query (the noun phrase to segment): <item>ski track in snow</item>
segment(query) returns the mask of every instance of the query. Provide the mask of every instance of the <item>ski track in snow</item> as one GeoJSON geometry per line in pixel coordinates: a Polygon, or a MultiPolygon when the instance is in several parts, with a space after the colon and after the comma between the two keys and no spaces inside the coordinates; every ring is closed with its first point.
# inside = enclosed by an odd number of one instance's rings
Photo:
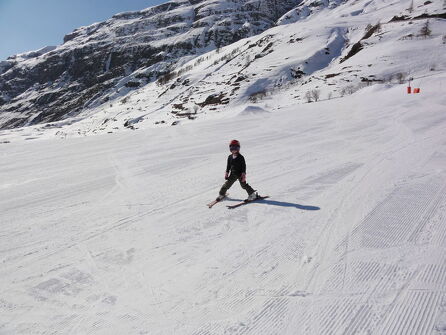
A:
{"type": "Polygon", "coordinates": [[[217,120],[182,126],[84,138],[12,143],[2,147],[0,202],[0,334],[242,334],[446,334],[446,224],[446,154],[444,100],[435,89],[445,77],[439,77],[427,85],[424,97],[406,97],[401,86],[381,90],[372,87],[344,99],[300,106],[298,113],[293,107],[270,113],[217,120]],[[249,182],[269,199],[228,211],[225,206],[246,196],[237,184],[230,191],[230,197],[210,210],[204,205],[215,197],[222,182],[228,136],[239,138],[247,161],[249,182]]]}

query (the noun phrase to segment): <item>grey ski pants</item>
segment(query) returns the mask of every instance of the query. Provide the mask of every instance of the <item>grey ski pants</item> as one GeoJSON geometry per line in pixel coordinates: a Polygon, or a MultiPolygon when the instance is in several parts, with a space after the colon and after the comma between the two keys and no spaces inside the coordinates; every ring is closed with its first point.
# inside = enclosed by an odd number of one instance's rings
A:
{"type": "Polygon", "coordinates": [[[225,195],[228,189],[238,180],[239,180],[241,186],[248,194],[249,195],[255,191],[250,185],[245,182],[242,182],[241,177],[241,175],[237,174],[231,173],[228,179],[223,185],[220,190],[219,194],[221,195],[225,195]]]}

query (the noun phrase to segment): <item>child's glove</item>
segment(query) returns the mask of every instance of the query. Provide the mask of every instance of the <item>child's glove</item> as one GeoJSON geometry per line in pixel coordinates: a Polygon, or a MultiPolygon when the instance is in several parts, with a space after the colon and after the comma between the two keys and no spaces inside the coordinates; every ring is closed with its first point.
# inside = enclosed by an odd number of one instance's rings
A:
{"type": "Polygon", "coordinates": [[[242,173],[241,177],[241,181],[244,182],[246,182],[246,173],[242,173]]]}
{"type": "Polygon", "coordinates": [[[225,180],[228,180],[229,179],[229,175],[228,172],[225,172],[225,177],[224,175],[225,180]]]}

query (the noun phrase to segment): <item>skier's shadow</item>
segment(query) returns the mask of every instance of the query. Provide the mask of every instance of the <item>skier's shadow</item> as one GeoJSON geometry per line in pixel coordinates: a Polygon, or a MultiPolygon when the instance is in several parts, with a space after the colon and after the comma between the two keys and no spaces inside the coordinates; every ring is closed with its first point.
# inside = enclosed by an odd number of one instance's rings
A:
{"type": "MultiPolygon", "coordinates": [[[[256,201],[256,202],[260,204],[265,204],[274,206],[285,207],[293,207],[302,210],[312,211],[316,211],[320,210],[320,207],[315,206],[303,205],[295,203],[291,203],[287,202],[277,201],[267,199],[256,201]]],[[[243,201],[240,199],[227,199],[230,201],[238,201],[236,202],[243,201]]]]}

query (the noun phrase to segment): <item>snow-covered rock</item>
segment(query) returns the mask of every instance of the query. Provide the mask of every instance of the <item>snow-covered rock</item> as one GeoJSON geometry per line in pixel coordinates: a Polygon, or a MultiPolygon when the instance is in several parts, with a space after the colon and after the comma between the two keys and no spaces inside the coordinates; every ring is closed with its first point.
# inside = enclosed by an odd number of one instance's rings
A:
{"type": "Polygon", "coordinates": [[[8,59],[5,63],[21,62],[32,58],[36,58],[56,49],[58,47],[56,46],[47,46],[37,50],[24,53],[15,55],[8,58],[8,59]]]}
{"type": "Polygon", "coordinates": [[[343,3],[347,3],[349,0],[303,0],[294,8],[284,15],[278,20],[278,24],[288,24],[293,23],[306,18],[313,14],[317,13],[325,9],[332,9],[338,6],[343,3]]]}

